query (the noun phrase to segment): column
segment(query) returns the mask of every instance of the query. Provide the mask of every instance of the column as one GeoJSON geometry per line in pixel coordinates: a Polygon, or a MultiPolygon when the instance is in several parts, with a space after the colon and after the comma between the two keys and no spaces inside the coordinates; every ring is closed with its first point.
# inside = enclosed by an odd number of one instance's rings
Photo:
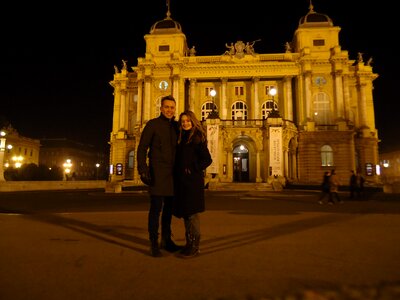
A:
{"type": "Polygon", "coordinates": [[[232,151],[229,151],[228,153],[227,170],[227,176],[230,182],[233,182],[233,158],[232,151]]]}
{"type": "Polygon", "coordinates": [[[126,106],[126,90],[122,90],[120,94],[120,98],[119,117],[119,125],[118,130],[125,130],[125,122],[126,118],[125,114],[126,106]]]}
{"type": "Polygon", "coordinates": [[[343,82],[341,74],[341,72],[336,72],[335,75],[335,88],[336,94],[335,92],[336,98],[336,107],[337,113],[336,117],[341,120],[345,119],[344,118],[344,114],[343,95],[343,82]]]}
{"type": "Polygon", "coordinates": [[[344,93],[343,91],[344,97],[344,115],[345,119],[349,120],[354,122],[355,120],[350,118],[352,117],[351,111],[350,96],[349,85],[348,81],[349,81],[347,76],[343,76],[343,87],[344,93]]]}
{"type": "Polygon", "coordinates": [[[227,87],[227,81],[229,81],[225,78],[222,78],[221,80],[222,84],[221,89],[221,97],[222,111],[220,115],[221,119],[226,120],[227,118],[227,97],[226,93],[227,87]]]}
{"type": "Polygon", "coordinates": [[[289,158],[288,160],[289,154],[288,149],[283,149],[283,162],[284,166],[283,175],[284,177],[288,177],[289,173],[289,158]]]}
{"type": "Polygon", "coordinates": [[[254,105],[253,106],[253,119],[261,119],[260,114],[259,94],[259,78],[254,76],[252,84],[253,88],[254,105]]]}
{"type": "Polygon", "coordinates": [[[172,94],[175,99],[176,103],[176,111],[179,112],[183,111],[184,108],[179,106],[181,105],[180,102],[181,102],[179,98],[179,86],[180,88],[179,81],[180,80],[179,76],[175,75],[172,80],[172,94]]]}
{"type": "Polygon", "coordinates": [[[118,132],[119,128],[120,108],[120,95],[121,97],[120,89],[119,85],[117,85],[114,90],[114,105],[113,112],[114,110],[113,117],[113,125],[112,132],[114,133],[118,132]]]}
{"type": "Polygon", "coordinates": [[[261,166],[260,165],[261,161],[260,163],[260,151],[257,151],[256,156],[256,182],[262,182],[262,179],[260,173],[261,166]]]}
{"type": "Polygon", "coordinates": [[[138,91],[137,106],[136,119],[136,123],[140,125],[142,124],[142,116],[143,98],[143,80],[139,80],[138,83],[138,91]]]}
{"type": "Polygon", "coordinates": [[[190,84],[189,89],[190,92],[189,97],[189,110],[194,111],[195,111],[194,109],[196,105],[195,100],[196,82],[198,81],[195,79],[189,79],[190,84]]]}
{"type": "Polygon", "coordinates": [[[306,120],[312,120],[311,111],[312,94],[311,91],[311,72],[307,72],[305,75],[305,106],[306,111],[305,114],[306,120]]]}
{"type": "Polygon", "coordinates": [[[152,81],[150,77],[146,77],[144,81],[144,105],[143,103],[144,109],[143,113],[144,121],[146,121],[150,120],[151,116],[150,111],[151,113],[151,83],[152,81]]]}
{"type": "Polygon", "coordinates": [[[285,101],[285,113],[284,118],[288,120],[293,121],[293,103],[292,99],[293,99],[292,91],[292,87],[291,80],[292,78],[288,76],[289,77],[285,77],[284,81],[285,101]]]}
{"type": "Polygon", "coordinates": [[[360,126],[363,127],[368,127],[367,122],[367,118],[366,99],[366,91],[365,93],[366,84],[364,83],[360,83],[359,86],[359,92],[360,94],[358,106],[359,108],[359,118],[360,126]]]}

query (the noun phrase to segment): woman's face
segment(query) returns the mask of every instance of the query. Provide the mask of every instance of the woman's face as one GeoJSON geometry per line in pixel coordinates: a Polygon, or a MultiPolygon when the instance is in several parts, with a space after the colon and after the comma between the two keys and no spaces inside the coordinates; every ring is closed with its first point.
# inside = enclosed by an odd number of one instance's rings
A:
{"type": "Polygon", "coordinates": [[[184,130],[189,130],[193,127],[192,123],[190,119],[187,115],[183,115],[181,118],[181,125],[184,130]]]}

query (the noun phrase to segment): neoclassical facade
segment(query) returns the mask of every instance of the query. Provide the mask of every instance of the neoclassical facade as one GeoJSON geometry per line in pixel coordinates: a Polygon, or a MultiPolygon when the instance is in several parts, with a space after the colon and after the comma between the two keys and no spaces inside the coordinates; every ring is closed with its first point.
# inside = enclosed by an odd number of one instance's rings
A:
{"type": "Polygon", "coordinates": [[[328,15],[317,13],[311,5],[308,13],[301,18],[291,42],[287,42],[282,53],[257,53],[257,41],[247,42],[221,43],[221,54],[210,56],[198,56],[194,47],[189,48],[180,24],[172,19],[168,10],[165,18],[155,23],[145,37],[146,52],[144,57],[139,57],[137,65],[128,69],[127,62],[123,61],[121,71],[117,66],[111,85],[114,89],[114,105],[112,131],[110,138],[110,182],[127,181],[140,182],[136,168],[136,149],[143,129],[147,121],[159,115],[160,99],[166,95],[173,94],[177,103],[177,117],[185,108],[194,111],[207,128],[209,146],[214,162],[206,171],[215,183],[234,182],[250,182],[269,183],[275,178],[285,181],[314,184],[320,182],[324,171],[334,169],[346,185],[350,170],[358,170],[364,174],[369,182],[377,183],[379,178],[374,169],[379,163],[378,152],[378,134],[375,124],[373,100],[373,81],[379,76],[373,72],[370,58],[364,58],[362,52],[353,60],[339,44],[340,27],[335,26],[328,15]]]}

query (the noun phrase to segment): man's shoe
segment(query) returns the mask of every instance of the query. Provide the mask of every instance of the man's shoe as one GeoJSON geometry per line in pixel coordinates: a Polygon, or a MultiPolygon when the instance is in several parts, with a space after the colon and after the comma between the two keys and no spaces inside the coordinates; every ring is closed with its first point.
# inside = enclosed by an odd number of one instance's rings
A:
{"type": "Polygon", "coordinates": [[[153,257],[161,257],[163,256],[159,248],[157,246],[156,248],[152,247],[150,250],[150,255],[153,257]]]}
{"type": "Polygon", "coordinates": [[[176,245],[172,240],[173,239],[163,239],[161,243],[161,248],[166,250],[167,251],[172,253],[175,252],[179,251],[183,249],[183,246],[176,245]]]}
{"type": "Polygon", "coordinates": [[[187,248],[183,251],[180,252],[180,256],[183,258],[192,258],[200,254],[200,252],[199,248],[195,247],[190,247],[188,248],[187,248]]]}
{"type": "Polygon", "coordinates": [[[151,256],[154,257],[162,257],[162,254],[159,247],[158,242],[157,240],[151,240],[150,253],[151,256]]]}

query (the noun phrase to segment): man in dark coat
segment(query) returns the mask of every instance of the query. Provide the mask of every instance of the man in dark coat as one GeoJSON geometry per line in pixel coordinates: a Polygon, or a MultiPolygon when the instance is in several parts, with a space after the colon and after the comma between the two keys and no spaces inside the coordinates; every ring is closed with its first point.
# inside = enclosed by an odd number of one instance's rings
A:
{"type": "Polygon", "coordinates": [[[137,158],[138,170],[142,182],[149,186],[149,192],[151,201],[148,218],[148,229],[151,246],[151,255],[155,257],[162,257],[160,247],[170,252],[175,252],[182,248],[178,246],[172,241],[171,236],[172,207],[174,195],[173,170],[174,166],[178,127],[174,117],[176,106],[175,99],[171,96],[166,96],[161,99],[160,116],[148,121],[141,135],[140,141],[137,150],[137,158]],[[162,210],[161,223],[161,246],[158,243],[159,219],[162,210]]]}

